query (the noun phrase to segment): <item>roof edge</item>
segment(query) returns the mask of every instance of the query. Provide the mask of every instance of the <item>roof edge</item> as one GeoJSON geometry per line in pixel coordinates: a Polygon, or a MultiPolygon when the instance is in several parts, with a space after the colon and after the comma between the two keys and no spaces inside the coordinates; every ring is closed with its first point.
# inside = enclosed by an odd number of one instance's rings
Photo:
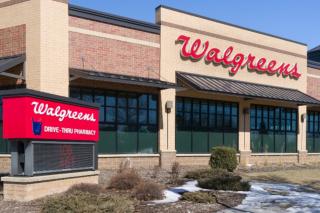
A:
{"type": "Polygon", "coordinates": [[[320,62],[312,60],[309,59],[307,62],[307,66],[312,68],[319,69],[320,69],[320,62]]]}
{"type": "Polygon", "coordinates": [[[270,85],[256,83],[244,81],[242,80],[229,79],[220,77],[215,77],[201,74],[195,73],[191,73],[180,71],[176,71],[177,74],[184,74],[197,76],[202,77],[207,77],[217,79],[229,81],[235,82],[248,84],[260,86],[263,86],[271,88],[275,88],[287,90],[296,91],[302,92],[297,89],[283,87],[270,85]]]}
{"type": "Polygon", "coordinates": [[[25,54],[21,54],[19,55],[9,56],[1,57],[0,60],[9,60],[7,61],[3,64],[1,65],[0,69],[0,73],[3,72],[4,72],[20,64],[24,63],[26,59],[26,55],[25,54]]]}
{"type": "Polygon", "coordinates": [[[56,101],[68,104],[86,107],[93,108],[99,108],[99,104],[95,103],[86,102],[84,101],[68,97],[61,96],[49,93],[47,93],[30,89],[24,88],[20,88],[18,89],[0,90],[0,95],[3,97],[7,97],[26,96],[38,98],[42,98],[47,100],[56,101]]]}
{"type": "Polygon", "coordinates": [[[320,51],[320,45],[317,46],[309,50],[308,49],[308,53],[316,52],[320,51]]]}
{"type": "Polygon", "coordinates": [[[97,76],[90,76],[95,78],[98,77],[109,78],[110,80],[112,79],[115,83],[120,82],[124,83],[125,81],[128,82],[137,82],[141,83],[141,86],[146,86],[151,84],[158,85],[157,87],[160,88],[176,88],[176,84],[171,82],[165,81],[158,79],[149,78],[133,76],[129,75],[123,75],[111,73],[109,73],[93,70],[84,69],[74,68],[69,68],[69,73],[71,74],[75,74],[72,72],[83,72],[100,74],[97,76]],[[104,76],[100,75],[102,74],[106,76],[104,76]]]}
{"type": "MultiPolygon", "coordinates": [[[[226,81],[242,83],[254,85],[259,86],[264,86],[264,87],[280,89],[290,91],[297,92],[304,95],[305,96],[312,100],[312,102],[310,101],[297,101],[287,100],[283,99],[266,97],[262,97],[251,95],[246,95],[244,94],[239,96],[247,97],[258,98],[267,99],[278,100],[287,102],[291,102],[303,104],[320,105],[320,100],[317,99],[303,92],[296,89],[285,88],[283,87],[266,85],[262,84],[253,83],[242,81],[228,79],[216,77],[209,76],[198,74],[194,74],[183,72],[178,72],[177,70],[176,74],[182,78],[186,79],[185,78],[183,75],[183,74],[187,75],[191,75],[200,77],[204,77],[217,79],[226,81]]],[[[197,87],[200,91],[200,88],[196,85],[194,85],[194,87],[197,87]]],[[[201,90],[206,91],[210,91],[212,90],[207,90],[201,89],[201,90]]],[[[224,93],[222,92],[216,92],[219,93],[224,93]]],[[[238,95],[239,95],[239,94],[235,94],[238,95]]]]}
{"type": "Polygon", "coordinates": [[[125,17],[112,14],[95,10],[70,4],[69,5],[69,16],[72,16],[90,20],[114,25],[118,26],[132,29],[146,32],[156,34],[160,34],[160,26],[156,24],[151,23],[138,20],[125,17]]]}
{"type": "Polygon", "coordinates": [[[268,33],[263,32],[256,30],[250,28],[244,27],[234,24],[228,22],[222,21],[205,16],[200,15],[182,10],[171,7],[164,5],[160,5],[155,9],[157,10],[161,8],[163,8],[186,14],[211,21],[217,22],[218,23],[227,25],[245,30],[256,33],[272,37],[283,40],[295,43],[300,45],[307,46],[309,46],[305,43],[301,42],[286,38],[268,33]]]}

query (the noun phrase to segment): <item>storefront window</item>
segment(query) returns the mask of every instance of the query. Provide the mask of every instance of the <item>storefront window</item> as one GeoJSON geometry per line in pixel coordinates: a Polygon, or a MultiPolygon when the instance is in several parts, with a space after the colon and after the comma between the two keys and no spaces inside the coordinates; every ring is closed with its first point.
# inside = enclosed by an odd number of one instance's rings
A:
{"type": "Polygon", "coordinates": [[[228,146],[237,149],[238,141],[238,105],[235,103],[229,103],[198,99],[186,98],[178,97],[176,100],[176,148],[178,153],[209,153],[212,147],[221,146],[228,146]]]}
{"type": "Polygon", "coordinates": [[[70,97],[81,99],[90,102],[94,102],[100,104],[100,140],[98,144],[98,149],[99,153],[111,154],[140,153],[158,153],[158,95],[123,92],[108,91],[77,88],[70,88],[70,97]]]}
{"type": "Polygon", "coordinates": [[[252,105],[250,112],[251,142],[251,148],[252,152],[257,153],[267,152],[272,153],[293,153],[297,151],[297,110],[289,108],[266,106],[252,105]]]}
{"type": "Polygon", "coordinates": [[[307,121],[307,148],[308,152],[313,153],[320,153],[320,123],[319,125],[320,119],[320,113],[318,112],[314,112],[310,111],[308,112],[307,121]]]}

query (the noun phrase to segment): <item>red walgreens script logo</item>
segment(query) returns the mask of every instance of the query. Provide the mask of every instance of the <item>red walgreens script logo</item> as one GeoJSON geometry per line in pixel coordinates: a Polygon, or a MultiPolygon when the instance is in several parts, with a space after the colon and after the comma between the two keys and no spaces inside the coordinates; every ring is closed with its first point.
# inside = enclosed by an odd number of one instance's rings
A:
{"type": "Polygon", "coordinates": [[[181,35],[177,38],[177,42],[183,44],[180,53],[183,58],[190,59],[197,61],[203,58],[208,63],[223,64],[232,68],[229,70],[230,74],[235,75],[239,70],[239,69],[245,67],[246,65],[249,70],[256,71],[263,73],[265,72],[271,75],[277,74],[278,76],[281,75],[284,77],[290,76],[292,78],[298,79],[302,75],[298,71],[297,63],[292,68],[290,64],[283,63],[279,64],[276,60],[270,60],[268,63],[266,58],[255,59],[257,57],[251,54],[251,53],[246,56],[246,58],[244,54],[240,53],[235,54],[233,57],[230,57],[233,52],[233,47],[231,46],[226,49],[221,58],[220,56],[221,50],[217,48],[209,48],[209,40],[203,43],[200,39],[196,39],[189,48],[190,37],[185,35],[181,35]]]}

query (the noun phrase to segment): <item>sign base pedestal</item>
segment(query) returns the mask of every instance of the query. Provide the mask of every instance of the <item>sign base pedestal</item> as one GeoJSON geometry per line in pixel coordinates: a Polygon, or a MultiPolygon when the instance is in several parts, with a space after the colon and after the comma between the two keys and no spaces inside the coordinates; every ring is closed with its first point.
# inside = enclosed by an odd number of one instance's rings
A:
{"type": "Polygon", "coordinates": [[[98,184],[98,182],[100,171],[85,171],[83,172],[79,172],[49,175],[29,177],[2,177],[1,180],[3,183],[3,193],[5,201],[20,201],[24,202],[33,200],[41,198],[46,196],[64,192],[68,190],[72,186],[78,184],[84,183],[93,184],[98,184]]]}

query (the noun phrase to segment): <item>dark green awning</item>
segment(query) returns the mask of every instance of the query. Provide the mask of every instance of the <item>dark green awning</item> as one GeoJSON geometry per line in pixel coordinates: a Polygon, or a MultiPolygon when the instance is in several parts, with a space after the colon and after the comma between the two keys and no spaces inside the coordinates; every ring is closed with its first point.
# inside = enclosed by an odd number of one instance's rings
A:
{"type": "Polygon", "coordinates": [[[20,64],[25,62],[25,55],[18,55],[16,56],[0,57],[0,73],[8,70],[9,69],[14,67],[20,64]]]}
{"type": "Polygon", "coordinates": [[[299,104],[304,104],[319,105],[320,101],[298,90],[279,87],[259,84],[251,83],[246,82],[213,77],[209,76],[200,75],[181,72],[177,72],[177,79],[179,85],[179,82],[192,88],[196,90],[216,93],[220,93],[230,95],[239,96],[248,98],[252,98],[269,99],[283,101],[291,102],[299,104]]]}

